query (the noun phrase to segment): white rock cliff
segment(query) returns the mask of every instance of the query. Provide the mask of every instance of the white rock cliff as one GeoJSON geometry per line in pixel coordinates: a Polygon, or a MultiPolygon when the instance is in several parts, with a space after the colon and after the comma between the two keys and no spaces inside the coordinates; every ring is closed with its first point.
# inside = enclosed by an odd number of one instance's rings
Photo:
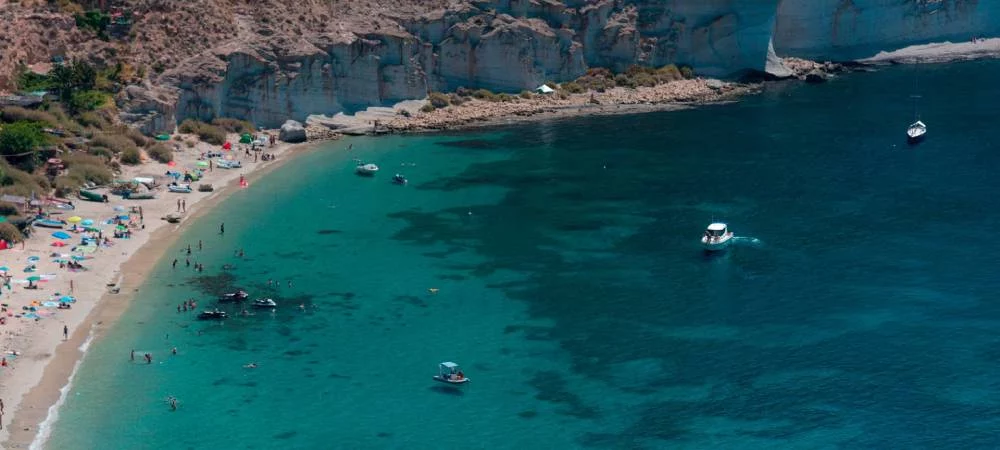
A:
{"type": "Polygon", "coordinates": [[[512,92],[533,88],[546,81],[575,79],[592,66],[622,70],[633,64],[652,66],[675,64],[692,66],[699,75],[728,76],[749,70],[783,72],[776,55],[828,60],[852,60],[908,45],[938,40],[998,34],[1000,27],[1000,1],[972,0],[480,0],[455,3],[451,9],[397,20],[398,28],[366,34],[345,33],[297,37],[273,36],[258,41],[224,47],[166,72],[158,82],[174,87],[175,107],[158,112],[165,118],[176,113],[176,118],[242,117],[263,126],[278,127],[287,119],[304,120],[309,114],[332,114],[424,96],[430,91],[451,90],[461,86],[512,92]]]}

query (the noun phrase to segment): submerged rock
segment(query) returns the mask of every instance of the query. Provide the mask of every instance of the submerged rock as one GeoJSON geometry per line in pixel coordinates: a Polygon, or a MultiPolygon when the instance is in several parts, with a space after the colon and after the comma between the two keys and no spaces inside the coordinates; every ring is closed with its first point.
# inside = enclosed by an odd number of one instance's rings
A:
{"type": "Polygon", "coordinates": [[[830,75],[823,71],[818,69],[817,69],[807,73],[804,80],[808,83],[816,84],[823,83],[828,81],[830,75]]]}

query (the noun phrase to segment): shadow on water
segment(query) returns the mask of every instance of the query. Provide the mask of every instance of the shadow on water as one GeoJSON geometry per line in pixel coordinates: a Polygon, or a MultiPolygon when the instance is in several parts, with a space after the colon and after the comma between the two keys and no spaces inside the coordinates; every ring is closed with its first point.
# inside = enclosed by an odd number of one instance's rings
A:
{"type": "Polygon", "coordinates": [[[461,397],[465,395],[464,389],[453,386],[437,385],[427,388],[431,391],[441,394],[452,396],[461,397]]]}

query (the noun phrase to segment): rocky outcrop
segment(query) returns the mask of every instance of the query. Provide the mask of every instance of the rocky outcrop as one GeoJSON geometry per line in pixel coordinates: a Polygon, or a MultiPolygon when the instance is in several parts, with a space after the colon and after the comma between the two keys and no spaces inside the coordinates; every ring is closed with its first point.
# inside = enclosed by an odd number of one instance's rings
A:
{"type": "MultiPolygon", "coordinates": [[[[576,79],[591,67],[606,67],[620,72],[631,65],[662,66],[667,64],[690,65],[699,75],[730,76],[747,71],[766,72],[777,78],[804,77],[808,73],[789,68],[781,57],[798,56],[821,60],[849,60],[870,56],[883,49],[957,36],[1000,33],[1000,2],[962,0],[454,0],[445,8],[419,13],[380,10],[370,24],[324,23],[301,29],[284,22],[266,25],[243,23],[240,38],[174,65],[155,81],[175,88],[176,118],[209,118],[220,116],[244,118],[266,127],[277,127],[289,118],[304,120],[311,114],[333,115],[414,98],[423,98],[428,92],[466,87],[512,92],[532,89],[544,82],[576,79]]],[[[162,110],[164,121],[174,113],[162,110]]]]}
{"type": "Polygon", "coordinates": [[[307,139],[307,134],[303,124],[293,120],[287,120],[280,128],[278,139],[284,142],[295,143],[305,142],[307,139]]]}

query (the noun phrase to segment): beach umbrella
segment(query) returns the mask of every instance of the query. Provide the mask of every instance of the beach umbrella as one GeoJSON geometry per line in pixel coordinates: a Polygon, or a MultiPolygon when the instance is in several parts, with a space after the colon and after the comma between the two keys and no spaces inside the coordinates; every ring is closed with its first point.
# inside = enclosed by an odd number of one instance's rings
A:
{"type": "Polygon", "coordinates": [[[41,259],[37,256],[31,256],[27,258],[28,263],[29,262],[36,262],[40,260],[41,259]]]}
{"type": "Polygon", "coordinates": [[[40,281],[42,277],[38,276],[30,276],[26,279],[30,282],[31,281],[40,281]]]}
{"type": "Polygon", "coordinates": [[[55,247],[62,247],[66,245],[64,242],[58,241],[56,241],[51,244],[51,245],[55,247]]]}
{"type": "Polygon", "coordinates": [[[8,222],[6,221],[8,220],[6,216],[0,216],[0,223],[8,222]]]}
{"type": "Polygon", "coordinates": [[[239,142],[242,144],[248,144],[252,143],[252,137],[249,133],[246,133],[242,134],[239,142]]]}
{"type": "Polygon", "coordinates": [[[10,270],[7,266],[0,266],[0,271],[5,272],[6,272],[10,270]]]}
{"type": "Polygon", "coordinates": [[[228,141],[223,144],[222,148],[226,150],[230,150],[232,146],[232,144],[228,141]]]}
{"type": "Polygon", "coordinates": [[[73,255],[71,258],[76,261],[81,261],[86,259],[87,258],[81,255],[73,255]]]}
{"type": "Polygon", "coordinates": [[[122,212],[126,210],[127,209],[123,206],[119,206],[115,206],[114,205],[113,210],[117,212],[122,212]]]}
{"type": "Polygon", "coordinates": [[[158,141],[168,141],[170,138],[171,137],[167,134],[158,134],[160,135],[156,135],[155,138],[158,141]]]}
{"type": "Polygon", "coordinates": [[[67,219],[67,221],[71,223],[78,223],[82,221],[83,220],[81,217],[77,216],[73,216],[67,219]]]}
{"type": "Polygon", "coordinates": [[[96,232],[100,231],[97,227],[89,226],[84,229],[84,230],[88,232],[96,232]]]}
{"type": "Polygon", "coordinates": [[[48,301],[43,303],[43,306],[48,307],[57,307],[59,303],[51,301],[48,301]]]}
{"type": "Polygon", "coordinates": [[[52,236],[59,239],[69,239],[71,236],[67,233],[60,231],[52,233],[52,236]]]}
{"type": "Polygon", "coordinates": [[[55,263],[59,263],[64,264],[68,262],[69,261],[64,258],[57,258],[52,261],[55,263]]]}
{"type": "Polygon", "coordinates": [[[167,164],[168,167],[174,167],[176,166],[176,162],[174,161],[169,161],[167,164]]]}
{"type": "Polygon", "coordinates": [[[130,216],[128,215],[119,215],[117,218],[121,220],[126,221],[130,219],[130,216]]]}
{"type": "Polygon", "coordinates": [[[197,166],[202,167],[208,167],[209,165],[209,163],[205,161],[198,161],[196,164],[197,166]]]}
{"type": "Polygon", "coordinates": [[[62,296],[60,299],[60,301],[65,302],[71,302],[75,301],[74,297],[70,296],[62,296]]]}
{"type": "Polygon", "coordinates": [[[92,226],[94,223],[95,222],[91,219],[86,219],[82,221],[81,220],[81,225],[88,226],[92,226]]]}

